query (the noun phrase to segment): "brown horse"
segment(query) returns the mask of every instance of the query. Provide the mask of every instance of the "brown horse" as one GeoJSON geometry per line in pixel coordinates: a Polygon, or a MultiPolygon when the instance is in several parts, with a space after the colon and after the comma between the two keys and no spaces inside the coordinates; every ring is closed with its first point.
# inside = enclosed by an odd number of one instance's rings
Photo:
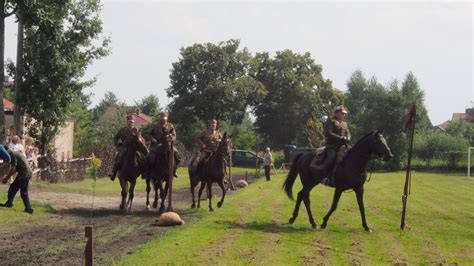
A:
{"type": "Polygon", "coordinates": [[[144,158],[138,153],[141,153],[146,156],[148,155],[148,150],[144,143],[143,139],[139,133],[138,129],[134,128],[131,135],[127,138],[124,144],[126,148],[125,156],[123,156],[120,169],[119,168],[118,174],[120,182],[122,200],[120,205],[120,209],[128,212],[132,212],[132,204],[134,196],[134,189],[136,184],[136,180],[138,176],[142,173],[142,161],[144,158]],[[125,205],[127,196],[127,187],[130,182],[130,186],[128,189],[128,197],[127,206],[125,205]]]}
{"type": "MultiPolygon", "coordinates": [[[[390,160],[393,156],[385,139],[380,131],[374,131],[361,138],[347,153],[344,159],[338,167],[334,175],[335,181],[335,190],[332,204],[330,209],[324,218],[320,228],[326,228],[330,215],[335,211],[342,192],[351,189],[355,191],[363,226],[366,231],[371,231],[367,224],[365,214],[365,210],[363,202],[363,196],[367,165],[372,154],[381,157],[386,161],[390,160]]],[[[284,183],[283,188],[290,199],[293,199],[292,187],[299,172],[303,187],[297,196],[296,205],[292,216],[289,221],[290,225],[294,222],[298,214],[300,205],[303,200],[312,226],[315,229],[317,226],[313,218],[310,206],[310,192],[314,186],[318,185],[331,171],[322,171],[315,173],[311,173],[310,164],[312,160],[316,155],[315,151],[297,155],[294,159],[289,173],[284,183]]]]}
{"type": "Polygon", "coordinates": [[[154,197],[153,208],[157,208],[158,204],[158,189],[161,201],[159,212],[163,213],[165,209],[164,204],[168,192],[169,186],[168,182],[170,174],[169,171],[171,167],[175,172],[177,165],[175,160],[173,160],[173,164],[170,168],[170,155],[169,154],[170,150],[169,141],[163,141],[161,145],[156,148],[155,154],[150,153],[147,161],[148,175],[146,178],[146,182],[147,202],[146,200],[147,209],[149,209],[149,194],[151,190],[150,182],[152,182],[154,189],[155,195],[154,197]],[[163,188],[163,183],[166,185],[163,188]]]}
{"type": "Polygon", "coordinates": [[[202,192],[207,184],[209,204],[209,210],[213,211],[211,200],[212,198],[212,183],[217,182],[222,190],[222,199],[216,204],[219,208],[222,206],[226,194],[226,190],[224,186],[224,182],[226,163],[225,158],[230,156],[232,149],[232,145],[231,136],[227,136],[227,133],[224,133],[223,137],[216,150],[207,158],[200,162],[196,169],[192,168],[193,163],[192,160],[188,167],[188,171],[190,179],[192,198],[192,209],[196,206],[194,191],[195,187],[201,182],[201,186],[199,190],[197,206],[199,209],[202,192]]]}

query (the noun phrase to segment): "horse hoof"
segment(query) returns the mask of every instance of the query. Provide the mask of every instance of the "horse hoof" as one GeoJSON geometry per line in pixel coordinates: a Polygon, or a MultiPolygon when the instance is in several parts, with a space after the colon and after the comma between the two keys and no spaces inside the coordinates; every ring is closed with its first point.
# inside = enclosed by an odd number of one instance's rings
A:
{"type": "Polygon", "coordinates": [[[221,208],[223,204],[222,202],[218,202],[217,204],[218,208],[221,208]]]}
{"type": "Polygon", "coordinates": [[[158,205],[158,203],[156,202],[153,203],[153,208],[155,208],[156,209],[158,205]]]}
{"type": "Polygon", "coordinates": [[[327,225],[325,224],[321,224],[320,228],[323,229],[325,229],[327,225]]]}
{"type": "Polygon", "coordinates": [[[124,210],[125,209],[123,205],[121,205],[123,204],[119,205],[119,209],[122,210],[124,210]]]}
{"type": "Polygon", "coordinates": [[[295,218],[290,218],[289,220],[289,224],[293,224],[295,220],[295,218]]]}
{"type": "Polygon", "coordinates": [[[195,208],[196,206],[196,204],[194,202],[191,206],[191,208],[195,208]]]}
{"type": "Polygon", "coordinates": [[[372,233],[372,230],[368,227],[366,227],[364,228],[366,232],[371,233],[372,233]]]}
{"type": "Polygon", "coordinates": [[[150,205],[146,205],[146,210],[149,211],[150,209],[150,205]]]}
{"type": "Polygon", "coordinates": [[[213,208],[209,208],[209,211],[213,212],[215,210],[213,208]]]}
{"type": "Polygon", "coordinates": [[[312,229],[317,229],[317,225],[316,224],[312,224],[312,229]]]}

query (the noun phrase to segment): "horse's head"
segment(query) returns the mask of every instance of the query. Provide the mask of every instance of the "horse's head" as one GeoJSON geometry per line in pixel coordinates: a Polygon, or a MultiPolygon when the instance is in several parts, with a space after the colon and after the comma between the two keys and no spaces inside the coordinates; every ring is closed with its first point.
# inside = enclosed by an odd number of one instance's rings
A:
{"type": "Polygon", "coordinates": [[[146,155],[148,154],[148,150],[141,135],[141,134],[137,128],[132,128],[131,134],[129,136],[127,140],[128,148],[131,148],[133,152],[134,151],[138,151],[146,155]]]}
{"type": "Polygon", "coordinates": [[[371,147],[372,153],[373,153],[378,156],[383,158],[384,161],[389,161],[392,157],[393,159],[393,155],[388,145],[386,140],[383,136],[382,131],[378,130],[377,131],[373,133],[373,139],[372,137],[371,147]]]}
{"type": "Polygon", "coordinates": [[[218,148],[217,150],[225,156],[230,156],[233,147],[232,142],[232,135],[227,135],[227,133],[225,132],[222,138],[218,148]]]}

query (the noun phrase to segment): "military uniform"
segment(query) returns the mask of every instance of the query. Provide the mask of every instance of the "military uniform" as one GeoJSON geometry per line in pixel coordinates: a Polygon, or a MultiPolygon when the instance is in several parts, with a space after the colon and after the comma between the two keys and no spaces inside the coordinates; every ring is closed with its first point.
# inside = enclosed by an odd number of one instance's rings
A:
{"type": "Polygon", "coordinates": [[[20,190],[20,194],[24,204],[26,212],[30,213],[34,212],[30,204],[28,193],[29,181],[32,175],[32,171],[28,163],[26,158],[18,152],[10,151],[9,153],[11,158],[10,169],[15,168],[17,175],[15,179],[9,188],[8,193],[8,197],[7,202],[3,205],[7,207],[12,207],[14,198],[19,189],[20,190]]]}
{"type": "MultiPolygon", "coordinates": [[[[160,149],[164,147],[163,143],[169,140],[175,143],[176,139],[176,131],[173,124],[168,122],[164,123],[160,121],[154,127],[151,132],[152,139],[152,143],[150,149],[150,154],[148,158],[148,162],[147,165],[151,165],[155,163],[157,153],[160,149]]],[[[178,150],[173,146],[174,154],[174,158],[177,166],[181,160],[178,150]]],[[[176,171],[173,176],[177,177],[176,171]]]]}
{"type": "Polygon", "coordinates": [[[117,149],[117,153],[114,159],[114,163],[112,173],[110,174],[109,175],[112,181],[114,180],[121,163],[122,159],[125,154],[127,146],[126,143],[127,139],[132,135],[132,131],[134,127],[130,127],[126,126],[121,128],[114,137],[114,145],[117,149]]]}
{"type": "Polygon", "coordinates": [[[335,116],[327,119],[324,128],[324,132],[326,144],[326,152],[327,156],[323,164],[318,164],[317,158],[313,159],[310,166],[313,171],[319,171],[324,170],[336,160],[332,173],[330,177],[331,179],[334,174],[335,170],[337,166],[342,160],[342,155],[339,151],[347,142],[350,138],[350,133],[346,121],[338,121],[335,116]]]}
{"type": "Polygon", "coordinates": [[[218,145],[222,138],[222,135],[219,130],[215,130],[207,129],[204,131],[195,138],[200,148],[200,151],[196,158],[193,162],[193,168],[195,169],[202,160],[208,156],[217,149],[218,145]]]}

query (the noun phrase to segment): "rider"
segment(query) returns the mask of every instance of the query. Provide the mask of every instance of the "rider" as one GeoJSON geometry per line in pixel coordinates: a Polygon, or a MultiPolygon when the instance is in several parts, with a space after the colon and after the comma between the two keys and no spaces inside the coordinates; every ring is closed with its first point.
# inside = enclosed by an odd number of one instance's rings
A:
{"type": "Polygon", "coordinates": [[[125,155],[126,149],[126,141],[132,134],[132,129],[135,128],[134,123],[134,119],[132,115],[128,115],[127,118],[127,126],[121,128],[118,132],[114,137],[114,145],[117,149],[117,153],[114,159],[114,163],[112,173],[109,174],[110,180],[114,181],[121,162],[124,155],[125,155]]]}
{"type": "MultiPolygon", "coordinates": [[[[151,156],[149,160],[150,163],[155,161],[156,156],[156,152],[163,146],[163,142],[169,140],[176,142],[176,131],[173,124],[168,122],[168,113],[162,111],[159,115],[160,119],[151,132],[152,141],[150,149],[150,154],[151,156]]],[[[177,166],[181,160],[178,150],[174,146],[174,158],[177,166]]],[[[175,168],[174,175],[175,177],[179,177],[178,176],[175,168]]]]}
{"type": "Polygon", "coordinates": [[[318,164],[318,161],[316,157],[313,160],[310,165],[311,170],[314,172],[324,170],[327,168],[337,159],[331,172],[331,175],[323,180],[323,184],[329,186],[335,186],[334,179],[335,170],[339,164],[342,160],[341,151],[341,147],[346,145],[350,139],[350,133],[347,124],[344,120],[346,114],[348,113],[346,108],[342,105],[336,107],[333,116],[328,118],[325,124],[324,128],[324,132],[326,144],[326,151],[327,157],[322,164],[318,164]]]}
{"type": "Polygon", "coordinates": [[[196,143],[197,141],[199,148],[200,146],[200,151],[198,155],[194,161],[192,165],[194,170],[202,160],[209,156],[217,149],[218,145],[222,138],[222,134],[220,132],[217,128],[217,120],[213,119],[208,121],[208,128],[202,132],[202,133],[195,137],[196,143]]]}

